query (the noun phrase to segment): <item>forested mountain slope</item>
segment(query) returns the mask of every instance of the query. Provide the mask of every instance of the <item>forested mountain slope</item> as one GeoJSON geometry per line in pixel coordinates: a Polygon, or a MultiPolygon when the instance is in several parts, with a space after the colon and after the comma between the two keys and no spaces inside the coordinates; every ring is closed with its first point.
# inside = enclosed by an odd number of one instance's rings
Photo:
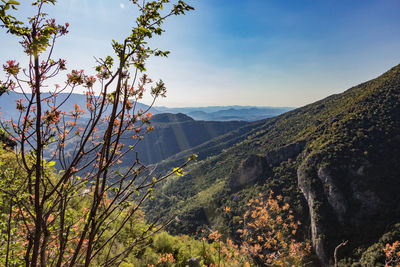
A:
{"type": "MultiPolygon", "coordinates": [[[[316,254],[323,266],[332,261],[334,248],[343,240],[349,240],[349,244],[340,251],[339,256],[348,262],[357,262],[362,265],[379,266],[379,255],[373,255],[368,247],[385,237],[386,242],[390,241],[387,237],[400,239],[394,225],[400,221],[400,64],[374,80],[361,84],[341,93],[265,121],[257,122],[262,124],[241,135],[240,142],[223,148],[218,155],[206,158],[189,167],[185,176],[173,178],[161,188],[151,204],[152,216],[178,217],[168,229],[173,232],[194,234],[205,224],[235,237],[238,217],[246,208],[244,203],[259,192],[269,190],[282,194],[295,210],[296,216],[303,221],[304,231],[298,234],[312,239],[316,254]],[[232,209],[228,215],[222,211],[227,205],[232,209]]],[[[172,159],[165,164],[180,162],[172,159]]]]}
{"type": "MultiPolygon", "coordinates": [[[[142,129],[141,133],[145,138],[135,147],[135,151],[126,156],[131,157],[136,157],[136,152],[138,152],[139,160],[145,164],[156,163],[184,150],[190,149],[203,143],[211,139],[242,127],[249,124],[249,122],[236,120],[237,121],[197,121],[186,115],[181,113],[174,114],[168,113],[163,113],[159,114],[155,108],[149,109],[158,113],[152,117],[152,124],[155,130],[146,134],[146,129],[142,129]]],[[[16,108],[17,100],[26,98],[23,94],[10,92],[0,97],[0,114],[3,119],[11,119],[18,120],[20,114],[16,108]]],[[[62,109],[66,111],[73,110],[75,104],[85,108],[86,104],[86,96],[81,94],[69,94],[65,93],[59,95],[58,103],[65,102],[62,109]]],[[[137,142],[130,137],[135,134],[129,132],[127,137],[122,140],[125,145],[132,145],[137,142]]],[[[76,138],[66,143],[66,149],[73,153],[76,138]]],[[[89,116],[86,112],[77,123],[84,127],[89,116]]],[[[148,110],[149,106],[137,102],[137,111],[142,110],[148,110]]],[[[50,93],[44,93],[44,97],[48,97],[50,93]]],[[[103,127],[99,127],[100,132],[104,131],[103,127]]],[[[31,98],[30,93],[26,97],[31,98]]],[[[109,110],[104,113],[108,114],[109,110]]]]}
{"type": "MultiPolygon", "coordinates": [[[[165,113],[163,114],[158,114],[153,116],[152,123],[154,127],[154,131],[145,134],[143,140],[139,142],[133,153],[126,156],[133,156],[137,151],[141,161],[147,164],[150,163],[157,163],[179,152],[190,149],[216,137],[238,129],[250,123],[242,121],[195,121],[190,117],[181,113],[175,114],[165,113]]],[[[135,143],[133,139],[131,143],[135,143]]],[[[126,143],[128,145],[132,144],[126,143]]]]}

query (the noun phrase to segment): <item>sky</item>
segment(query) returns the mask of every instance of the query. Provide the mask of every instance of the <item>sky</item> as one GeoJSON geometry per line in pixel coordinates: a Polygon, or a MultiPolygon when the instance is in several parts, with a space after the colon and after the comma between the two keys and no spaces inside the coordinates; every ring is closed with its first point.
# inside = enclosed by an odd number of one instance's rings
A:
{"type": "MultiPolygon", "coordinates": [[[[173,17],[164,25],[166,30],[163,36],[152,39],[154,47],[172,51],[168,58],[152,58],[147,65],[148,71],[153,80],[163,79],[167,87],[167,98],[157,101],[156,105],[172,107],[226,105],[281,106],[299,107],[340,92],[365,81],[375,78],[400,62],[400,1],[395,0],[187,0],[196,9],[184,16],[173,17]]],[[[70,33],[58,41],[56,48],[56,56],[67,59],[68,69],[86,69],[90,74],[95,64],[94,57],[104,57],[111,54],[111,39],[121,40],[130,33],[137,12],[128,0],[59,0],[56,6],[44,10],[59,23],[70,22],[70,33]]],[[[5,30],[0,30],[0,64],[10,59],[25,60],[17,39],[5,34],[5,30]]],[[[27,17],[34,10],[27,5],[22,5],[16,16],[27,17]]],[[[30,1],[20,0],[25,4],[30,1]]]]}

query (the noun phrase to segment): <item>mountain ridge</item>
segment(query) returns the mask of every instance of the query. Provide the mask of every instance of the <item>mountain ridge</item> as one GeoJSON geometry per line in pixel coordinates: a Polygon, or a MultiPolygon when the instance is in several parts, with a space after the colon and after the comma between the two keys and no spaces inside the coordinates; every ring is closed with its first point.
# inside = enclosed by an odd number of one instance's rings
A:
{"type": "Polygon", "coordinates": [[[203,223],[235,237],[233,218],[243,213],[244,209],[241,205],[254,195],[265,190],[272,190],[285,196],[294,208],[296,215],[302,220],[304,238],[312,239],[316,254],[323,266],[332,263],[333,248],[344,239],[351,240],[350,244],[339,253],[348,263],[367,259],[367,247],[376,243],[390,226],[400,221],[400,182],[398,176],[400,169],[399,155],[400,139],[400,64],[377,78],[353,87],[340,94],[336,94],[319,101],[264,121],[260,126],[236,143],[223,148],[221,152],[197,163],[189,168],[185,177],[177,177],[161,188],[162,196],[155,199],[151,207],[159,207],[159,213],[167,216],[168,207],[172,207],[172,216],[179,216],[181,222],[172,224],[169,229],[175,233],[194,233],[200,229],[203,223]],[[230,221],[223,217],[222,206],[232,206],[232,216],[230,221]],[[184,193],[183,188],[191,188],[190,192],[184,193]],[[373,231],[367,222],[374,222],[373,231]]]}
{"type": "MultiPolygon", "coordinates": [[[[138,102],[136,105],[137,110],[148,110],[155,115],[164,113],[175,114],[184,114],[191,117],[195,120],[216,121],[255,121],[276,116],[292,109],[289,107],[270,107],[248,106],[221,106],[199,107],[193,107],[173,108],[152,106],[151,109],[148,105],[138,102]]],[[[25,99],[25,94],[28,98],[32,95],[14,92],[9,92],[0,97],[0,111],[5,119],[14,118],[19,116],[19,112],[15,109],[16,105],[16,100],[25,99]]],[[[59,103],[68,98],[68,99],[64,104],[62,109],[66,111],[73,110],[73,105],[77,104],[82,107],[86,107],[86,97],[84,94],[72,93],[60,93],[58,96],[58,101],[59,103]]],[[[50,96],[50,92],[43,92],[43,96],[46,97],[50,96]]],[[[84,119],[87,116],[83,115],[84,119]]]]}

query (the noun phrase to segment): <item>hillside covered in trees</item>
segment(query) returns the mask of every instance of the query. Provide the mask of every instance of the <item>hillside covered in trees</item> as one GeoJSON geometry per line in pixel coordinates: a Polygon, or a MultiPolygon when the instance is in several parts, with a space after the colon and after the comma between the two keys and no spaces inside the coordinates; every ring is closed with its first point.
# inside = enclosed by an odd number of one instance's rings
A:
{"type": "MultiPolygon", "coordinates": [[[[383,248],[383,243],[398,239],[398,224],[400,220],[399,192],[400,184],[399,175],[400,123],[400,66],[396,66],[378,78],[354,87],[344,92],[265,121],[241,135],[241,141],[232,145],[228,142],[215,153],[191,166],[185,176],[176,178],[164,184],[148,207],[147,211],[158,211],[165,216],[177,216],[180,220],[170,225],[169,230],[174,233],[194,234],[205,224],[220,230],[230,236],[236,236],[237,220],[246,209],[245,203],[260,192],[271,190],[284,196],[286,201],[295,207],[295,212],[301,219],[303,228],[302,237],[312,239],[316,254],[324,265],[333,260],[333,252],[336,246],[344,240],[349,240],[348,244],[339,251],[340,258],[347,262],[375,266],[382,264],[383,252],[378,250],[373,252],[371,248],[383,248]],[[231,211],[228,216],[223,212],[224,207],[230,207],[231,211]]],[[[177,157],[170,160],[176,164],[181,160],[177,157]]],[[[198,154],[208,153],[206,149],[198,154]]]]}

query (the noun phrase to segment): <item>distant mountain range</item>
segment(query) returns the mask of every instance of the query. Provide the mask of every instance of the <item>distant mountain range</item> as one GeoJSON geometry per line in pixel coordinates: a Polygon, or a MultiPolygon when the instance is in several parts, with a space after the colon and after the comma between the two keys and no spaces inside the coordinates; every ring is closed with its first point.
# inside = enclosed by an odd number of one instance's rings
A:
{"type": "MultiPolygon", "coordinates": [[[[194,108],[179,108],[153,107],[149,110],[154,114],[152,122],[156,130],[146,134],[145,138],[137,145],[134,153],[126,155],[129,157],[134,157],[137,151],[140,156],[140,160],[144,163],[156,163],[161,161],[180,152],[188,150],[200,145],[205,142],[216,137],[238,129],[248,124],[248,122],[259,118],[269,117],[273,114],[282,113],[287,108],[272,108],[268,107],[264,108],[244,106],[231,106],[227,107],[221,106],[194,108]],[[201,119],[196,120],[186,114],[199,114],[196,117],[201,119]]],[[[10,92],[0,97],[0,107],[1,117],[5,119],[16,118],[20,115],[16,109],[16,101],[20,99],[25,99],[25,95],[13,92],[10,92]]],[[[67,111],[74,109],[73,105],[77,104],[81,107],[86,107],[86,96],[81,94],[71,94],[61,93],[57,98],[57,103],[65,102],[61,109],[67,111]]],[[[137,102],[137,109],[147,110],[149,106],[137,102]]],[[[84,123],[87,118],[88,114],[83,115],[80,123],[84,123]]],[[[66,150],[75,148],[71,143],[66,145],[66,150]]],[[[49,97],[50,93],[43,93],[43,97],[49,97]]],[[[127,141],[126,145],[134,145],[127,141]]],[[[31,98],[30,93],[26,97],[31,98]]]]}
{"type": "Polygon", "coordinates": [[[255,121],[276,116],[286,112],[294,108],[288,107],[266,107],[244,106],[210,106],[208,107],[190,107],[178,108],[156,107],[153,109],[157,112],[164,113],[182,113],[187,115],[191,117],[196,120],[215,121],[230,121],[234,120],[255,121]]]}
{"type": "MultiPolygon", "coordinates": [[[[2,112],[1,116],[5,119],[18,118],[19,113],[16,109],[16,101],[20,99],[26,99],[25,95],[21,93],[10,92],[3,94],[0,98],[0,112],[2,112]]],[[[76,94],[60,93],[57,97],[57,103],[62,103],[64,100],[65,102],[62,107],[62,110],[67,111],[74,110],[74,105],[77,104],[81,107],[86,107],[86,96],[82,94],[76,94]]],[[[145,110],[149,107],[146,105],[141,103],[137,103],[137,110],[141,109],[145,110]]],[[[43,98],[49,97],[51,95],[48,93],[43,93],[43,98]]],[[[32,94],[26,94],[27,97],[30,98],[32,94]]],[[[88,114],[81,116],[85,119],[88,115],[88,114]]],[[[43,105],[44,109],[46,109],[46,105],[43,105]]],[[[24,102],[26,104],[28,102],[24,102]]]]}
{"type": "MultiPolygon", "coordinates": [[[[247,124],[245,120],[225,121],[197,121],[190,117],[182,113],[173,114],[171,113],[159,113],[156,109],[151,109],[151,112],[156,113],[153,117],[152,122],[155,130],[145,134],[145,138],[135,147],[135,151],[127,154],[126,157],[131,158],[135,158],[137,151],[141,162],[146,164],[159,162],[177,153],[190,149],[216,137],[237,129],[247,124]]],[[[0,97],[0,105],[3,118],[7,119],[12,118],[17,119],[19,114],[16,109],[16,101],[26,96],[20,94],[11,92],[0,97]]],[[[68,111],[74,109],[73,105],[77,104],[82,107],[86,107],[86,96],[78,94],[71,94],[63,105],[62,110],[68,111]]],[[[73,153],[75,146],[73,140],[66,144],[65,150],[73,153]]],[[[57,98],[57,102],[60,103],[67,99],[68,94],[60,94],[57,98]]],[[[136,142],[131,138],[124,139],[125,145],[132,145],[136,142]]],[[[137,103],[137,109],[147,110],[149,106],[139,103],[137,103]]],[[[88,114],[82,116],[81,120],[77,124],[84,124],[88,114]]],[[[44,93],[44,97],[48,97],[49,93],[44,93]]],[[[133,135],[131,132],[126,135],[133,135]]],[[[57,163],[56,167],[60,167],[57,163]]],[[[124,167],[123,163],[120,167],[124,167]]],[[[100,126],[100,132],[102,131],[100,126]]]]}
{"type": "MultiPolygon", "coordinates": [[[[169,113],[176,114],[181,113],[191,117],[195,120],[214,121],[255,121],[276,116],[293,109],[289,107],[266,107],[244,106],[210,106],[208,107],[187,107],[179,108],[157,107],[151,107],[150,112],[154,114],[169,113]]],[[[11,118],[16,118],[19,114],[15,108],[16,106],[16,101],[26,97],[20,93],[10,92],[0,97],[0,112],[3,112],[2,116],[7,119],[11,118]]],[[[68,97],[68,99],[62,109],[68,111],[73,109],[73,105],[77,104],[83,108],[86,104],[86,99],[85,95],[79,94],[74,94],[60,93],[57,99],[58,103],[60,103],[68,97]]],[[[147,110],[149,106],[141,103],[137,103],[137,109],[147,110]]],[[[48,97],[50,93],[43,93],[43,97],[48,97]]],[[[30,98],[30,93],[26,95],[30,98]]]]}

